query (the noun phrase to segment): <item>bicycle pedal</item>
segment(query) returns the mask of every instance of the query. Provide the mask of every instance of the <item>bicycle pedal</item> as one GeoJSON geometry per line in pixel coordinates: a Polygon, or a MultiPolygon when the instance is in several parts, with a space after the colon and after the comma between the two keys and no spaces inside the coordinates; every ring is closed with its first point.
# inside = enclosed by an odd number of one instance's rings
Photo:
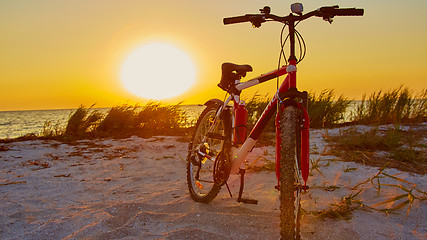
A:
{"type": "Polygon", "coordinates": [[[252,199],[240,198],[242,199],[238,199],[239,204],[240,202],[246,204],[257,204],[258,202],[258,200],[252,199]]]}

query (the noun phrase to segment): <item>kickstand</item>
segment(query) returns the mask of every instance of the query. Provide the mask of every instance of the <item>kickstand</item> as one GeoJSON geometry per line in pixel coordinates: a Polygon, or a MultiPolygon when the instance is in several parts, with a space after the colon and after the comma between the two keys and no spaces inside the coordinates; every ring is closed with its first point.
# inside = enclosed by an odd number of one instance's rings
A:
{"type": "Polygon", "coordinates": [[[226,186],[231,198],[233,197],[228,184],[226,181],[225,185],[226,183],[226,186]]]}
{"type": "Polygon", "coordinates": [[[241,169],[239,170],[240,178],[240,186],[239,193],[237,201],[240,202],[247,204],[257,204],[258,202],[257,200],[251,199],[242,198],[243,189],[244,187],[244,176],[246,171],[245,169],[241,169]]]}

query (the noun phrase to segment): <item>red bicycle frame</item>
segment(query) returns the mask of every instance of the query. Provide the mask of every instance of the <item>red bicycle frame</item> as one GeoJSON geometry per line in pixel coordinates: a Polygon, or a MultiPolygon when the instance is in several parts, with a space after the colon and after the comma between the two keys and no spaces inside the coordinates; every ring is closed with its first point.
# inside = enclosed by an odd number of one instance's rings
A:
{"type": "MultiPolygon", "coordinates": [[[[255,145],[265,127],[274,114],[279,108],[279,111],[291,103],[296,106],[301,110],[302,114],[301,118],[302,126],[300,126],[300,143],[301,154],[300,163],[302,177],[305,183],[308,179],[309,167],[309,116],[305,104],[296,101],[295,98],[304,93],[301,93],[296,90],[296,61],[291,60],[289,65],[285,66],[253,79],[240,83],[236,83],[236,89],[240,91],[258,84],[278,77],[283,75],[288,74],[284,80],[276,93],[257,121],[249,135],[243,144],[238,148],[234,145],[231,150],[231,173],[237,174],[241,165],[255,145]],[[285,98],[290,100],[284,103],[285,98]],[[281,102],[280,106],[278,108],[278,102],[281,102]]],[[[276,123],[276,175],[279,180],[280,174],[280,134],[278,130],[278,126],[276,123]]],[[[240,96],[232,93],[223,106],[222,109],[231,101],[233,101],[233,112],[236,110],[240,101],[240,96]]],[[[279,120],[276,116],[276,122],[279,120]]]]}

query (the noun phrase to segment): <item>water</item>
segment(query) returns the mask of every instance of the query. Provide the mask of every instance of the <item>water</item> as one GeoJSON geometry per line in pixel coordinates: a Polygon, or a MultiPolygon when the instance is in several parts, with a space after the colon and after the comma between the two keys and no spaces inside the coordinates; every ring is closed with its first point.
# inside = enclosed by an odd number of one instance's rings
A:
{"type": "MultiPolygon", "coordinates": [[[[33,133],[39,134],[43,129],[44,124],[49,121],[53,125],[58,124],[59,127],[65,128],[67,124],[68,120],[72,113],[74,113],[76,109],[62,109],[60,110],[42,110],[20,111],[0,111],[0,139],[9,138],[14,138],[33,133]]],[[[196,105],[185,105],[180,107],[187,113],[190,122],[196,120],[203,109],[203,107],[196,105]]],[[[99,109],[95,109],[105,114],[110,108],[101,108],[99,109]]]]}
{"type": "Polygon", "coordinates": [[[31,133],[39,133],[43,128],[44,124],[48,121],[50,121],[54,124],[59,123],[60,126],[65,126],[68,119],[72,110],[70,109],[64,109],[60,110],[44,110],[22,111],[6,111],[0,112],[0,139],[5,138],[13,138],[17,137],[31,133]]]}

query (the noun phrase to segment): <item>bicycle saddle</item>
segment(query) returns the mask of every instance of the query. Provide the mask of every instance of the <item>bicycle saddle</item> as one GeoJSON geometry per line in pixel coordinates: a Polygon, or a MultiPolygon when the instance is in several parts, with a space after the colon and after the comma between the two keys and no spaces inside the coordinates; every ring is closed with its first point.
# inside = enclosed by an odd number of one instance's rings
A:
{"type": "Polygon", "coordinates": [[[245,77],[247,72],[251,72],[253,70],[251,66],[246,64],[247,65],[241,65],[230,63],[223,63],[221,67],[222,69],[222,74],[220,83],[218,85],[220,88],[228,92],[235,93],[233,94],[237,94],[241,93],[235,88],[235,80],[239,80],[243,77],[245,77]]]}
{"type": "Polygon", "coordinates": [[[228,73],[228,74],[234,71],[238,72],[236,73],[241,73],[252,72],[252,70],[253,70],[251,66],[246,64],[247,65],[241,65],[230,63],[223,63],[222,66],[222,73],[228,73]]]}

